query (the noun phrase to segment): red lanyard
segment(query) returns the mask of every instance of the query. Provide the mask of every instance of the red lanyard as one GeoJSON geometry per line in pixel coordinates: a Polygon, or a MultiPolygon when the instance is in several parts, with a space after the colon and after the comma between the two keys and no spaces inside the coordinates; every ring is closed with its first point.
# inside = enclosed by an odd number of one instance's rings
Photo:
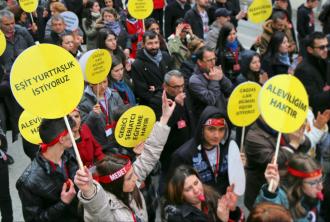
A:
{"type": "Polygon", "coordinates": [[[134,212],[132,210],[132,214],[133,220],[135,222],[137,222],[134,212]]]}
{"type": "MultiPolygon", "coordinates": [[[[217,146],[216,151],[217,151],[216,154],[216,163],[215,168],[213,172],[215,177],[216,178],[217,178],[219,169],[219,165],[220,165],[219,163],[220,159],[219,146],[217,146]]],[[[213,167],[209,160],[209,159],[206,153],[205,153],[210,166],[211,166],[212,170],[213,170],[213,167]]]]}
{"type": "Polygon", "coordinates": [[[106,98],[106,96],[104,93],[104,102],[106,107],[102,107],[104,106],[100,103],[100,107],[103,113],[105,114],[106,118],[106,125],[109,125],[109,109],[108,102],[106,98]]]}
{"type": "Polygon", "coordinates": [[[234,55],[235,63],[236,64],[238,64],[239,56],[239,49],[238,46],[235,52],[233,52],[229,47],[230,52],[234,55]]]}

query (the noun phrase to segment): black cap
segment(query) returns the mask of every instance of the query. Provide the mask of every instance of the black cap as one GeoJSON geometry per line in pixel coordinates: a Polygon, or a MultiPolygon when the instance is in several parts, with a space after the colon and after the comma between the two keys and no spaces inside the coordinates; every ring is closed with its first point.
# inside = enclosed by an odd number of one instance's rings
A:
{"type": "Polygon", "coordinates": [[[218,8],[215,12],[215,17],[219,17],[223,16],[221,17],[226,17],[231,15],[231,11],[230,11],[225,8],[218,8]]]}

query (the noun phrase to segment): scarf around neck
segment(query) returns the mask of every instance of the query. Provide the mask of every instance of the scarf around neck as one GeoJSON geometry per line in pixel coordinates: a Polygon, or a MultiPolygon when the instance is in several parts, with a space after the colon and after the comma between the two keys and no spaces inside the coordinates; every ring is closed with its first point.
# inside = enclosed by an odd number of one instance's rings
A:
{"type": "Polygon", "coordinates": [[[115,22],[111,22],[105,23],[105,27],[108,28],[113,31],[116,35],[117,37],[121,31],[121,27],[119,22],[117,21],[113,21],[115,22]]]}
{"type": "Polygon", "coordinates": [[[286,66],[291,66],[290,59],[288,53],[279,53],[278,56],[278,60],[283,64],[288,65],[286,66]]]}
{"type": "Polygon", "coordinates": [[[124,80],[120,80],[112,83],[112,87],[120,92],[125,93],[125,94],[127,97],[129,104],[134,105],[136,104],[136,100],[134,94],[130,88],[124,80]]]}
{"type": "Polygon", "coordinates": [[[238,40],[236,39],[232,42],[226,41],[226,42],[225,46],[231,50],[232,52],[236,52],[238,48],[239,44],[238,45],[238,40]]]}
{"type": "Polygon", "coordinates": [[[144,48],[143,50],[144,54],[158,66],[159,66],[160,63],[162,59],[162,54],[160,48],[158,51],[157,55],[153,56],[148,53],[144,48]]]}

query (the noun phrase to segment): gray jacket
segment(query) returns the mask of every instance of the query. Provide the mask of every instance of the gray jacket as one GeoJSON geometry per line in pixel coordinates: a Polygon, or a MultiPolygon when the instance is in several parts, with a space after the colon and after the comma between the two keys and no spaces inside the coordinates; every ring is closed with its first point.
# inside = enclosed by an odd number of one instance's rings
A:
{"type": "Polygon", "coordinates": [[[217,49],[216,48],[217,43],[219,35],[221,29],[216,22],[217,21],[213,22],[210,28],[210,32],[209,30],[206,40],[206,46],[212,49],[213,50],[217,49]]]}
{"type": "MultiPolygon", "coordinates": [[[[132,212],[126,205],[113,194],[103,190],[100,184],[94,182],[97,187],[97,191],[94,197],[90,200],[85,200],[82,196],[80,190],[78,193],[78,197],[84,207],[84,220],[87,222],[91,221],[95,222],[118,221],[133,222],[132,212]]],[[[143,152],[136,160],[133,164],[134,172],[138,178],[137,187],[147,177],[154,167],[160,156],[169,134],[170,129],[167,125],[163,125],[158,122],[156,122],[152,131],[145,143],[143,152]]],[[[140,193],[143,203],[143,209],[139,209],[135,201],[133,199],[130,203],[130,207],[134,212],[138,218],[144,222],[148,221],[148,217],[145,202],[142,193],[140,193]]]]}
{"type": "Polygon", "coordinates": [[[223,76],[222,80],[219,81],[206,79],[200,69],[196,66],[195,71],[189,80],[189,90],[192,96],[193,106],[195,110],[196,117],[199,117],[204,108],[209,105],[218,107],[222,112],[226,113],[226,109],[227,103],[226,98],[229,96],[233,89],[233,85],[227,77],[223,76]]]}

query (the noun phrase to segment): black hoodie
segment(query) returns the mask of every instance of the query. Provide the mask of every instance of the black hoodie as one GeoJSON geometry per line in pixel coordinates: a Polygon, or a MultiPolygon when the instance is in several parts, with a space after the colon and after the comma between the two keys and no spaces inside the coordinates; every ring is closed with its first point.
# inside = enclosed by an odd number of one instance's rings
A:
{"type": "Polygon", "coordinates": [[[193,166],[198,173],[203,183],[210,185],[216,189],[220,194],[226,193],[226,189],[229,185],[228,172],[228,151],[230,131],[230,126],[227,126],[229,122],[224,113],[221,113],[217,107],[211,106],[207,106],[204,110],[201,115],[195,131],[195,136],[181,146],[172,156],[171,168],[170,173],[178,166],[182,164],[193,166]],[[208,162],[207,155],[202,146],[203,138],[202,132],[203,126],[207,119],[208,119],[216,115],[218,115],[226,119],[226,131],[225,138],[222,143],[219,144],[220,148],[220,153],[219,170],[217,178],[215,178],[212,168],[208,162]]]}

